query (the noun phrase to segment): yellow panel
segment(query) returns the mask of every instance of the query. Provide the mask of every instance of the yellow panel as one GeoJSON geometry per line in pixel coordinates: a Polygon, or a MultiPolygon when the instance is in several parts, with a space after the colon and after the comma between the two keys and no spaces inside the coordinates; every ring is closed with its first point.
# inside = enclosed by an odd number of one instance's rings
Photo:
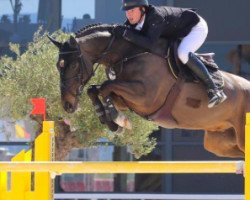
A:
{"type": "MultiPolygon", "coordinates": [[[[25,186],[24,184],[24,190],[26,191],[30,191],[31,189],[31,172],[24,172],[23,177],[25,186]]],[[[30,150],[26,152],[25,155],[25,161],[28,162],[29,160],[29,163],[32,159],[32,150],[30,150]]]]}
{"type": "Polygon", "coordinates": [[[245,200],[250,200],[250,113],[247,113],[246,117],[246,121],[245,136],[245,200]]]}
{"type": "MultiPolygon", "coordinates": [[[[25,187],[24,176],[25,173],[16,172],[12,172],[11,175],[11,185],[10,189],[11,197],[12,200],[25,200],[24,195],[25,191],[25,187]]],[[[23,150],[16,155],[16,156],[11,159],[12,162],[17,161],[24,161],[25,159],[25,151],[23,150]]]]}
{"type": "Polygon", "coordinates": [[[5,199],[7,190],[7,172],[0,172],[0,199],[5,199]]]}
{"type": "Polygon", "coordinates": [[[247,113],[246,116],[246,125],[250,125],[250,113],[247,113]]]}
{"type": "Polygon", "coordinates": [[[11,161],[24,161],[25,155],[25,150],[23,150],[21,151],[13,157],[12,157],[11,161]]]}
{"type": "Polygon", "coordinates": [[[43,121],[43,132],[48,132],[52,134],[54,134],[54,121],[43,121]]]}
{"type": "Polygon", "coordinates": [[[50,137],[48,132],[43,132],[36,138],[35,143],[35,161],[48,161],[50,158],[50,137]]]}
{"type": "MultiPolygon", "coordinates": [[[[54,122],[48,121],[44,121],[43,124],[43,131],[38,137],[35,141],[35,161],[51,161],[53,156],[52,155],[52,137],[54,137],[54,122]]],[[[48,200],[51,198],[52,194],[53,186],[49,171],[40,173],[38,172],[36,173],[35,174],[35,192],[36,198],[40,198],[44,200],[48,200]],[[45,186],[46,187],[41,187],[41,185],[45,186]]]]}
{"type": "Polygon", "coordinates": [[[36,199],[47,200],[49,200],[51,195],[51,181],[50,174],[46,172],[44,173],[35,173],[35,193],[36,199]]]}
{"type": "MultiPolygon", "coordinates": [[[[36,200],[35,193],[32,191],[28,191],[30,192],[26,192],[25,195],[25,200],[36,200]]],[[[38,200],[39,200],[39,199],[38,198],[38,200]]]]}
{"type": "Polygon", "coordinates": [[[7,191],[7,172],[0,172],[0,191],[7,191]]]}
{"type": "Polygon", "coordinates": [[[1,200],[12,200],[12,193],[11,192],[8,192],[4,193],[4,198],[1,198],[1,200]]]}

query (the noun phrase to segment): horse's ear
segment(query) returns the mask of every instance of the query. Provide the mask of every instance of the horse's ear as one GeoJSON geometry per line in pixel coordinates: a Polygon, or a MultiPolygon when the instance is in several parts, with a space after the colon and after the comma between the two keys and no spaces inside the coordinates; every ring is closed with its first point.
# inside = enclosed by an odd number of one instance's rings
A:
{"type": "Polygon", "coordinates": [[[57,41],[53,38],[51,36],[47,35],[47,36],[52,43],[57,47],[60,49],[62,47],[62,43],[61,43],[57,41]]]}
{"type": "Polygon", "coordinates": [[[76,39],[72,36],[71,35],[69,41],[70,47],[75,48],[77,48],[78,43],[77,43],[76,39]]]}

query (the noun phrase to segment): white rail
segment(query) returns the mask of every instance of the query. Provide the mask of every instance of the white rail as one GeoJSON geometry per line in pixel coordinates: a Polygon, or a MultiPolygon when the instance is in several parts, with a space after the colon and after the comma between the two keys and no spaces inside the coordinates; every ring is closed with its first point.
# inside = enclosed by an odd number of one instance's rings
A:
{"type": "Polygon", "coordinates": [[[200,194],[144,194],[121,194],[101,193],[94,193],[74,194],[70,193],[72,194],[62,193],[64,194],[54,194],[54,199],[69,199],[76,200],[80,199],[99,200],[97,199],[107,200],[120,199],[127,200],[131,199],[142,200],[154,199],[155,200],[244,200],[244,195],[222,195],[218,194],[214,195],[200,194]]]}

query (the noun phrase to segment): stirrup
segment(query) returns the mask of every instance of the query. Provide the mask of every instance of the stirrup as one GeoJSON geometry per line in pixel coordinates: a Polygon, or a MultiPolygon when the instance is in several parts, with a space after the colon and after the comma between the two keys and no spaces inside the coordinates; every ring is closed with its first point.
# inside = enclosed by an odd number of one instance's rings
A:
{"type": "Polygon", "coordinates": [[[223,102],[227,99],[227,97],[223,91],[210,91],[212,90],[209,91],[211,96],[211,94],[214,96],[210,97],[210,99],[208,104],[208,108],[211,108],[223,102]]]}
{"type": "Polygon", "coordinates": [[[227,98],[226,94],[222,91],[220,93],[222,98],[221,99],[220,103],[224,102],[227,98]]]}
{"type": "Polygon", "coordinates": [[[220,97],[216,95],[211,99],[210,99],[208,104],[208,108],[212,108],[220,103],[220,97]]]}

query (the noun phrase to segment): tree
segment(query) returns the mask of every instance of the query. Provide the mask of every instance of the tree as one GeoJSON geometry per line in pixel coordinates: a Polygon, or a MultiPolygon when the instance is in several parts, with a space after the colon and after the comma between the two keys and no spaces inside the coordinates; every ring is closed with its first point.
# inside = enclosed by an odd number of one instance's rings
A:
{"type": "Polygon", "coordinates": [[[88,14],[84,14],[83,17],[83,19],[91,19],[91,16],[88,14]]]}
{"type": "Polygon", "coordinates": [[[14,25],[15,31],[17,30],[17,25],[18,17],[21,11],[22,5],[21,0],[15,0],[15,2],[14,4],[12,0],[10,0],[11,5],[13,12],[14,18],[13,16],[14,22],[13,21],[14,25]]]}
{"type": "Polygon", "coordinates": [[[8,15],[2,15],[1,19],[1,23],[8,24],[12,23],[11,22],[8,15]]]}
{"type": "Polygon", "coordinates": [[[19,18],[19,22],[25,24],[30,24],[31,22],[30,15],[23,15],[23,16],[19,18]]]}
{"type": "MultiPolygon", "coordinates": [[[[41,30],[34,35],[34,41],[28,45],[27,51],[20,55],[19,45],[15,44],[10,44],[10,49],[17,55],[15,59],[6,56],[1,58],[0,63],[0,69],[3,75],[0,79],[0,92],[1,96],[0,101],[0,113],[2,117],[10,117],[16,119],[21,119],[28,115],[31,110],[30,99],[36,97],[45,97],[47,100],[47,107],[48,119],[56,121],[57,126],[56,131],[62,133],[58,141],[63,142],[67,138],[63,145],[59,145],[59,152],[66,151],[75,146],[80,147],[95,146],[99,138],[106,138],[117,145],[129,145],[132,153],[137,157],[150,153],[156,144],[155,139],[149,139],[149,134],[158,127],[130,112],[126,113],[132,121],[133,125],[133,130],[118,135],[109,131],[99,122],[92,105],[85,92],[81,97],[79,106],[81,110],[73,114],[69,114],[64,111],[61,105],[60,99],[59,82],[59,74],[56,68],[56,63],[58,56],[58,49],[50,43],[45,34],[41,35],[41,30]],[[70,122],[70,127],[63,128],[63,130],[67,129],[67,132],[61,130],[63,126],[67,125],[65,121],[70,122]]],[[[105,72],[99,69],[96,76],[92,78],[89,84],[98,83],[105,79],[105,72]]],[[[60,41],[64,41],[70,36],[61,32],[59,32],[53,35],[60,41]]]]}

